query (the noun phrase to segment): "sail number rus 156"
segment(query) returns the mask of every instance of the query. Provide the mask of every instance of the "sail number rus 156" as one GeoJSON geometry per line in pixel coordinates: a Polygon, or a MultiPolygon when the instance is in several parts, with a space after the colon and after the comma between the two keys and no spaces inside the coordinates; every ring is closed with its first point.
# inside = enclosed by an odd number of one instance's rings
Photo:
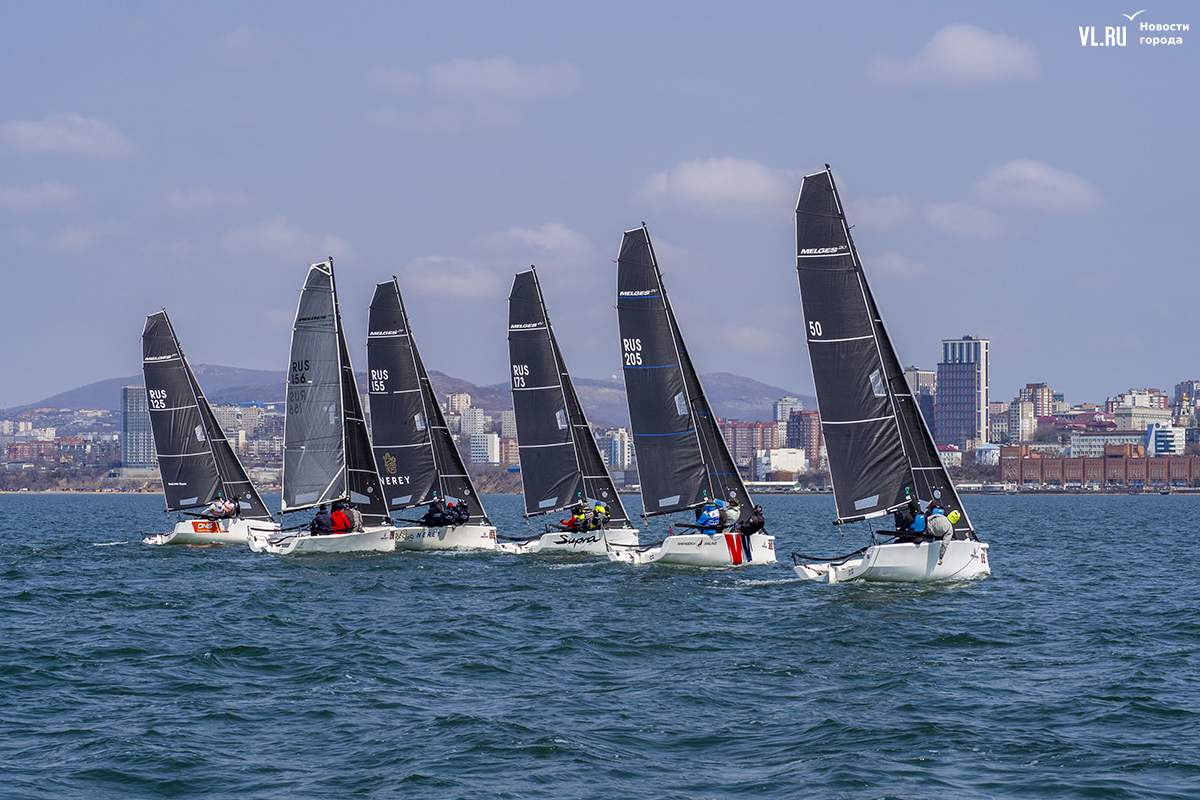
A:
{"type": "Polygon", "coordinates": [[[642,363],[642,344],[640,338],[622,338],[622,346],[624,357],[624,366],[640,366],[642,363]]]}

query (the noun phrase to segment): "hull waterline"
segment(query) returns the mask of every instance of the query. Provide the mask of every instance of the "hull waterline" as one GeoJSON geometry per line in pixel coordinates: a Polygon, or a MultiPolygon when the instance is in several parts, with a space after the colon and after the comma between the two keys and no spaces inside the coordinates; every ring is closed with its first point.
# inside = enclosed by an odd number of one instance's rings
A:
{"type": "Polygon", "coordinates": [[[263,552],[282,555],[293,554],[342,553],[355,552],[391,552],[395,550],[396,530],[390,526],[375,526],[358,532],[316,535],[306,532],[289,532],[272,535],[251,534],[248,541],[250,549],[255,553],[263,552]]]}
{"type": "Polygon", "coordinates": [[[863,553],[839,562],[796,565],[794,570],[799,578],[825,583],[835,583],[858,580],[876,582],[932,582],[968,579],[986,576],[991,573],[988,555],[988,544],[969,540],[956,540],[949,543],[942,564],[938,564],[940,541],[913,543],[894,543],[871,545],[863,553]]]}
{"type": "Polygon", "coordinates": [[[178,522],[171,532],[147,536],[143,539],[143,543],[155,545],[199,545],[222,544],[245,545],[252,533],[267,536],[279,533],[280,528],[278,524],[255,520],[235,519],[191,519],[178,522]]]}
{"type": "Polygon", "coordinates": [[[497,537],[497,549],[505,553],[524,555],[539,553],[569,553],[602,556],[608,555],[611,546],[639,546],[638,530],[633,528],[617,528],[583,532],[565,531],[551,531],[538,536],[516,539],[497,537]]]}
{"type": "Polygon", "coordinates": [[[776,563],[774,536],[762,533],[746,535],[735,533],[692,533],[670,536],[659,544],[639,547],[610,546],[609,558],[614,561],[640,565],[656,563],[665,565],[711,567],[734,567],[763,565],[776,563]]]}
{"type": "Polygon", "coordinates": [[[395,547],[399,550],[496,550],[496,527],[489,525],[468,525],[433,527],[417,526],[397,528],[395,532],[395,547]]]}

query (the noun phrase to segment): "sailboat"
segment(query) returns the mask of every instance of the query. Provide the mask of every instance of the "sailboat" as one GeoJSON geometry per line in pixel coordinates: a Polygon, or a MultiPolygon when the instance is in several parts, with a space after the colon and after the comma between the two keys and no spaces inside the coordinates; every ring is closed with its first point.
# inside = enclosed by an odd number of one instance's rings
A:
{"type": "Polygon", "coordinates": [[[407,550],[456,549],[496,549],[496,529],[489,521],[478,494],[454,442],[411,332],[396,278],[377,285],[369,310],[367,351],[374,448],[388,511],[393,514],[435,502],[465,504],[470,517],[462,524],[428,526],[417,520],[394,520],[411,524],[396,528],[395,546],[407,550]]]}
{"type": "Polygon", "coordinates": [[[252,530],[266,535],[280,531],[245,471],[215,417],[184,354],[165,310],[147,317],[143,335],[143,367],[150,419],[162,480],[167,513],[202,510],[219,497],[240,504],[237,516],[218,519],[190,512],[191,519],[178,521],[171,532],[144,537],[147,544],[245,544],[252,530]]]}
{"type": "Polygon", "coordinates": [[[343,501],[351,502],[363,516],[363,531],[315,535],[304,529],[250,537],[251,550],[282,554],[395,550],[395,531],[387,521],[387,513],[340,317],[332,258],[310,266],[301,296],[293,329],[286,395],[282,489],[282,512],[287,513],[343,501]]]}
{"type": "Polygon", "coordinates": [[[820,563],[800,563],[809,559],[792,554],[798,577],[830,583],[851,580],[896,581],[928,581],[974,577],[990,573],[987,544],[981,542],[949,477],[905,377],[864,274],[828,164],[825,170],[804,177],[797,205],[797,265],[807,341],[837,513],[836,525],[881,518],[909,505],[911,501],[939,503],[954,522],[955,537],[940,560],[941,541],[919,541],[923,537],[889,531],[871,531],[871,544],[852,554],[820,563]]]}
{"type": "Polygon", "coordinates": [[[536,271],[532,269],[516,274],[509,298],[509,343],[512,389],[526,518],[562,511],[599,502],[607,509],[609,520],[600,529],[572,531],[561,526],[526,538],[499,538],[499,549],[520,554],[550,551],[607,555],[609,543],[638,545],[637,530],[631,526],[572,383],[547,314],[536,271]]]}
{"type": "MultiPolygon", "coordinates": [[[[661,542],[636,546],[610,545],[610,559],[637,564],[655,563],[702,566],[739,566],[775,563],[774,537],[762,531],[744,535],[729,527],[751,516],[752,503],[710,407],[682,337],[660,273],[645,225],[624,233],[618,261],[617,304],[625,384],[645,517],[695,510],[710,503],[737,501],[740,507],[737,519],[728,519],[717,532],[693,532],[670,535],[661,542]]],[[[673,528],[697,529],[695,524],[675,523],[673,528]]]]}

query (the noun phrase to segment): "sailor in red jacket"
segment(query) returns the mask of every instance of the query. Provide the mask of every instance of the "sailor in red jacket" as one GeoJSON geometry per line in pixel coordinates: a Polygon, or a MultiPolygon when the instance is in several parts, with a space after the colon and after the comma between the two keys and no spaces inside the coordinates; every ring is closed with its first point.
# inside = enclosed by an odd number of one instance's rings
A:
{"type": "Polygon", "coordinates": [[[331,516],[333,520],[333,533],[345,533],[353,530],[353,524],[345,513],[344,504],[338,502],[335,506],[331,516]]]}

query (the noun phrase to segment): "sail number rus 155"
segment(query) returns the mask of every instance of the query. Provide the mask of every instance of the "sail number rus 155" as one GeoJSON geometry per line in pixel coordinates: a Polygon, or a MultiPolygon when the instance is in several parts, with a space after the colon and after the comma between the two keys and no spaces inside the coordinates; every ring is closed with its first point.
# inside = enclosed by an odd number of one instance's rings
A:
{"type": "Polygon", "coordinates": [[[642,344],[640,338],[622,338],[622,346],[624,357],[624,366],[640,366],[642,363],[642,344]]]}
{"type": "Polygon", "coordinates": [[[512,384],[512,388],[524,388],[526,379],[529,374],[529,366],[526,364],[512,364],[513,371],[512,384]]]}
{"type": "Polygon", "coordinates": [[[389,376],[387,369],[372,369],[370,372],[370,393],[386,393],[386,382],[389,376]]]}

